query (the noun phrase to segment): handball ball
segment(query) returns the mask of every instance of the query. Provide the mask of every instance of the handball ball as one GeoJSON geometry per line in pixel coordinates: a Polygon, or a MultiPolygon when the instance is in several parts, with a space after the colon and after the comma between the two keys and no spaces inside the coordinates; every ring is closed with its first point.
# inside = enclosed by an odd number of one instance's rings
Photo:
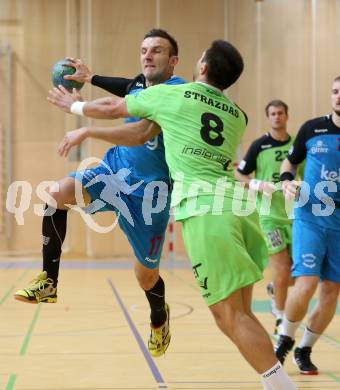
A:
{"type": "Polygon", "coordinates": [[[52,81],[54,86],[57,87],[59,86],[57,85],[61,85],[66,89],[71,92],[72,92],[73,88],[75,88],[79,90],[83,87],[84,83],[82,83],[72,80],[66,80],[64,79],[64,75],[70,75],[74,73],[76,71],[74,67],[69,66],[65,65],[66,60],[61,60],[59,61],[53,65],[52,72],[52,81]]]}

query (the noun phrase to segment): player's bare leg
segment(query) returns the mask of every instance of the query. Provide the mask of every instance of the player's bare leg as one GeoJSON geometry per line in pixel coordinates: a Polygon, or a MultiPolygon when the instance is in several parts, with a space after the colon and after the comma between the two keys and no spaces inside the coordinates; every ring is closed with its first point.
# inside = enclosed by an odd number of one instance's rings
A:
{"type": "Polygon", "coordinates": [[[288,291],[289,286],[291,283],[291,259],[288,251],[289,250],[285,249],[278,253],[270,255],[269,259],[272,266],[273,274],[273,290],[274,292],[272,306],[272,312],[276,319],[274,334],[279,334],[279,328],[282,322],[288,291]]]}
{"type": "Polygon", "coordinates": [[[150,315],[150,336],[148,342],[148,348],[151,355],[155,357],[163,355],[167,349],[171,340],[170,323],[169,324],[170,316],[170,307],[165,301],[165,287],[163,279],[159,276],[159,267],[152,269],[146,267],[137,261],[136,260],[134,268],[135,274],[140,286],[144,291],[149,303],[151,312],[150,315]]]}
{"type": "Polygon", "coordinates": [[[291,381],[278,362],[273,350],[273,346],[267,333],[251,311],[250,307],[252,291],[252,285],[238,290],[225,299],[209,307],[220,330],[231,339],[251,366],[262,376],[262,381],[265,381],[267,386],[271,385],[273,389],[297,389],[291,381]]]}

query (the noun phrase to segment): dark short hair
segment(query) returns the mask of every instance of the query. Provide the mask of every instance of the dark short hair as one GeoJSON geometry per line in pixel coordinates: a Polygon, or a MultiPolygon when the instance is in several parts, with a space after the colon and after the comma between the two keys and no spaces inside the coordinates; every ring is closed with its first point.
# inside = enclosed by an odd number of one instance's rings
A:
{"type": "Polygon", "coordinates": [[[285,111],[286,115],[288,115],[288,105],[284,102],[283,101],[278,99],[275,99],[271,101],[266,105],[265,110],[266,115],[268,118],[269,108],[273,106],[274,107],[283,107],[285,111]]]}
{"type": "Polygon", "coordinates": [[[201,61],[206,63],[208,67],[207,76],[208,81],[213,85],[223,90],[234,84],[241,74],[244,68],[243,58],[237,49],[229,42],[222,40],[215,40],[206,51],[201,61]]]}
{"type": "Polygon", "coordinates": [[[333,81],[333,83],[336,82],[340,81],[340,76],[337,76],[333,81]]]}
{"type": "Polygon", "coordinates": [[[177,56],[178,54],[178,45],[175,39],[166,31],[162,29],[151,29],[150,31],[145,34],[144,39],[152,37],[159,37],[168,40],[171,46],[170,52],[170,56],[177,56]]]}

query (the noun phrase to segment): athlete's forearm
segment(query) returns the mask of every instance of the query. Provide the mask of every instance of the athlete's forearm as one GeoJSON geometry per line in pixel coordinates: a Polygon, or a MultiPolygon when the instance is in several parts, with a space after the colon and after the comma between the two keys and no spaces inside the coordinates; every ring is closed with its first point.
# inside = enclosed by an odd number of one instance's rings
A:
{"type": "Polygon", "coordinates": [[[81,113],[71,107],[71,112],[93,118],[98,119],[115,119],[124,117],[128,115],[124,99],[114,96],[110,97],[102,98],[91,101],[84,102],[85,104],[81,107],[81,113]]]}
{"type": "Polygon", "coordinates": [[[85,130],[86,139],[87,137],[94,138],[103,140],[117,145],[130,146],[142,145],[148,140],[154,137],[159,134],[161,130],[157,124],[153,122],[146,120],[141,120],[141,121],[132,123],[119,125],[114,127],[87,127],[85,130]]]}
{"type": "Polygon", "coordinates": [[[277,189],[276,185],[272,182],[255,179],[248,175],[245,175],[239,172],[240,171],[235,171],[235,178],[239,181],[245,183],[246,188],[257,191],[262,192],[266,195],[270,196],[269,195],[277,190],[277,189]]]}
{"type": "Polygon", "coordinates": [[[235,178],[240,182],[245,183],[246,187],[249,187],[249,184],[252,179],[252,177],[248,175],[245,175],[241,173],[237,170],[235,170],[234,173],[235,178]]]}
{"type": "Polygon", "coordinates": [[[297,171],[298,165],[293,164],[286,158],[283,162],[280,169],[280,174],[284,173],[285,172],[289,172],[295,177],[297,171]]]}
{"type": "Polygon", "coordinates": [[[294,180],[296,175],[298,165],[293,164],[286,158],[281,165],[280,174],[281,189],[282,189],[284,196],[287,200],[292,200],[298,198],[299,190],[301,182],[294,180]]]}
{"type": "Polygon", "coordinates": [[[62,86],[51,88],[48,94],[47,100],[62,110],[68,113],[72,113],[78,115],[86,116],[98,119],[114,119],[129,116],[124,99],[116,96],[102,98],[91,101],[82,101],[81,97],[78,92],[74,89],[72,93],[71,93],[62,86]]]}
{"type": "Polygon", "coordinates": [[[127,93],[127,91],[129,84],[134,80],[130,79],[123,78],[117,77],[108,77],[104,76],[94,75],[91,79],[91,84],[106,90],[107,91],[117,96],[124,97],[127,93]]]}

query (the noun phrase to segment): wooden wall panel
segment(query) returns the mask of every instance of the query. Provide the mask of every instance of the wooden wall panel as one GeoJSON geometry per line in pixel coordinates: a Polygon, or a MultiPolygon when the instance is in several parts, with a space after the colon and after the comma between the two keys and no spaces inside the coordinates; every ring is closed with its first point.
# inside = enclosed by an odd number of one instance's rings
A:
{"type": "Polygon", "coordinates": [[[321,1],[267,0],[260,2],[252,2],[245,0],[227,0],[228,38],[238,46],[245,59],[245,71],[237,86],[231,88],[230,95],[245,109],[249,116],[249,123],[248,130],[243,140],[243,149],[246,150],[250,143],[266,130],[267,123],[264,111],[264,105],[273,98],[280,98],[286,101],[290,109],[289,131],[294,134],[304,121],[314,116],[322,115],[330,111],[329,99],[331,81],[338,74],[339,52],[338,47],[340,28],[338,21],[340,14],[340,5],[338,1],[332,0],[321,1]]]}
{"type": "Polygon", "coordinates": [[[312,99],[310,98],[311,86],[311,15],[310,2],[297,2],[293,0],[282,2],[275,0],[275,1],[263,3],[262,26],[262,44],[263,48],[262,65],[262,113],[264,105],[273,98],[279,98],[287,102],[289,107],[290,117],[288,128],[290,132],[295,133],[298,128],[305,119],[312,114],[311,109],[312,99]],[[296,88],[296,80],[299,80],[299,88],[296,88]]]}
{"type": "Polygon", "coordinates": [[[315,31],[316,29],[315,50],[315,106],[316,110],[315,115],[321,115],[331,112],[330,97],[331,84],[334,78],[340,75],[340,22],[340,1],[327,0],[325,1],[317,1],[316,6],[315,31]]]}
{"type": "Polygon", "coordinates": [[[278,98],[286,101],[290,108],[289,130],[294,133],[303,120],[311,114],[310,82],[311,78],[311,22],[310,2],[289,0],[284,2],[277,0],[250,3],[245,0],[230,3],[229,26],[229,38],[236,43],[245,59],[245,70],[232,97],[245,109],[249,116],[248,130],[243,141],[243,149],[246,150],[250,142],[265,132],[267,128],[267,123],[264,111],[264,107],[271,99],[278,98]],[[297,88],[297,79],[300,84],[297,88]]]}
{"type": "Polygon", "coordinates": [[[257,58],[258,54],[256,48],[257,27],[256,22],[256,5],[255,1],[250,2],[246,0],[226,0],[225,3],[227,8],[226,17],[227,33],[225,38],[238,48],[244,58],[245,66],[244,72],[238,82],[227,91],[228,95],[247,113],[249,121],[248,124],[248,130],[245,136],[245,143],[256,134],[257,114],[259,104],[258,101],[258,84],[257,80],[259,70],[257,64],[257,58]]]}
{"type": "Polygon", "coordinates": [[[224,38],[224,0],[214,0],[213,4],[204,0],[189,0],[183,1],[179,0],[165,1],[160,1],[160,27],[165,29],[176,38],[179,46],[179,54],[180,60],[175,73],[192,82],[193,71],[198,59],[201,57],[203,51],[208,47],[212,40],[224,38]]]}
{"type": "MultiPolygon", "coordinates": [[[[27,180],[33,188],[33,194],[38,184],[44,180],[56,180],[64,175],[64,161],[59,158],[56,153],[56,144],[64,132],[64,115],[61,115],[46,102],[47,90],[51,87],[50,75],[52,64],[64,55],[65,45],[65,2],[50,2],[46,0],[29,0],[20,3],[22,7],[22,47],[14,47],[15,55],[15,62],[20,78],[15,81],[15,121],[13,138],[14,172],[13,180],[27,180]]],[[[12,249],[35,249],[40,252],[41,240],[41,218],[35,215],[32,205],[38,201],[38,197],[33,195],[29,210],[25,214],[25,225],[14,230],[14,235],[11,245],[12,249]]]]}
{"type": "Polygon", "coordinates": [[[21,4],[23,0],[19,1],[5,0],[1,0],[0,5],[0,22],[8,25],[23,19],[22,18],[22,4],[21,4]]]}
{"type": "MultiPolygon", "coordinates": [[[[88,27],[91,32],[89,51],[83,50],[84,57],[88,59],[92,69],[96,74],[133,78],[141,72],[140,61],[140,45],[146,32],[156,25],[156,0],[141,1],[137,0],[120,1],[100,0],[92,0],[89,6],[91,23],[88,27]]],[[[96,233],[91,229],[87,229],[88,245],[89,254],[98,255],[132,256],[132,251],[125,236],[118,226],[112,232],[105,234],[96,233]]],[[[107,143],[89,140],[86,155],[100,157],[111,146],[107,143]]],[[[102,226],[110,226],[113,220],[111,213],[105,213],[94,218],[102,226]]],[[[90,93],[92,97],[107,96],[108,93],[92,86],[90,93]]],[[[91,121],[95,124],[111,126],[113,121],[91,121]]]]}

